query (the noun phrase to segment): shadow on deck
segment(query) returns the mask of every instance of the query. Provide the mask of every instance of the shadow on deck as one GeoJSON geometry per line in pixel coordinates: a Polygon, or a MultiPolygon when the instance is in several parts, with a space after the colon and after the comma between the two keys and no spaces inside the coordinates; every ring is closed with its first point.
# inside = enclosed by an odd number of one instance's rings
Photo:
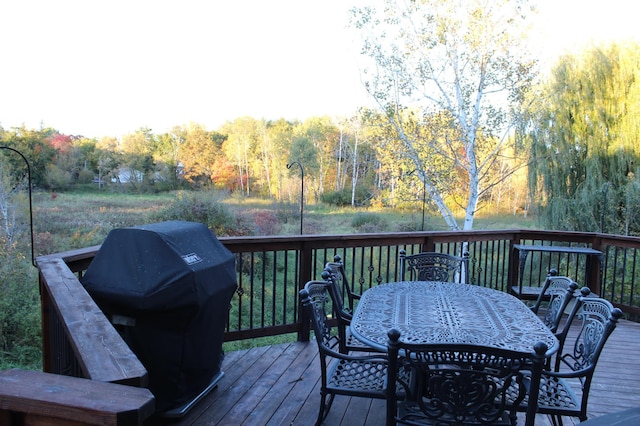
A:
{"type": "MultiPolygon", "coordinates": [[[[307,343],[293,343],[262,347],[227,353],[223,363],[224,377],[212,392],[181,419],[172,421],[151,418],[145,425],[165,424],[178,426],[195,425],[313,425],[317,416],[319,401],[319,385],[320,371],[316,345],[314,341],[307,343]]],[[[589,418],[640,406],[640,324],[622,320],[610,338],[603,352],[595,373],[589,401],[589,418]]],[[[384,425],[385,411],[385,401],[337,396],[325,425],[364,426],[384,425]]],[[[545,426],[551,424],[546,416],[538,415],[537,425],[545,426]]],[[[579,422],[573,418],[565,418],[565,424],[570,425],[579,422]]]]}

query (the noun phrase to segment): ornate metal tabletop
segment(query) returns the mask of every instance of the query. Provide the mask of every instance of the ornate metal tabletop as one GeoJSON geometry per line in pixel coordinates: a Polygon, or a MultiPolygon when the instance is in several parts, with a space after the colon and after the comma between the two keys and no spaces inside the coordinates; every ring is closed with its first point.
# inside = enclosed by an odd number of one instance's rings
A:
{"type": "Polygon", "coordinates": [[[443,342],[455,344],[472,344],[507,349],[531,354],[534,344],[541,341],[548,345],[550,354],[557,350],[558,340],[535,314],[517,298],[507,293],[475,285],[438,282],[411,282],[407,281],[379,285],[364,292],[351,320],[351,330],[355,337],[380,350],[386,350],[388,329],[395,328],[401,332],[402,340],[418,343],[443,342]]]}

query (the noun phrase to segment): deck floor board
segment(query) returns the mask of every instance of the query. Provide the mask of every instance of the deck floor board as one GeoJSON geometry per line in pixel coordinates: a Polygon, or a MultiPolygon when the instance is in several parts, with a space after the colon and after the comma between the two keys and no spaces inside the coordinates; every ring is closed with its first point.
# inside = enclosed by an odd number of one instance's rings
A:
{"type": "MultiPolygon", "coordinates": [[[[204,425],[296,425],[305,426],[314,424],[318,413],[319,402],[320,370],[316,343],[312,341],[307,343],[288,343],[233,352],[226,355],[222,367],[225,375],[216,388],[182,418],[171,421],[153,418],[144,425],[171,424],[177,426],[204,425]]],[[[602,354],[595,373],[589,401],[589,418],[640,406],[640,323],[622,320],[610,338],[602,354]]],[[[324,424],[334,426],[384,426],[385,401],[337,396],[324,424]]],[[[537,415],[536,425],[546,426],[551,424],[546,416],[537,415]]],[[[565,425],[577,424],[579,420],[572,418],[564,418],[565,425]]],[[[523,423],[524,418],[519,418],[519,423],[523,423]]]]}

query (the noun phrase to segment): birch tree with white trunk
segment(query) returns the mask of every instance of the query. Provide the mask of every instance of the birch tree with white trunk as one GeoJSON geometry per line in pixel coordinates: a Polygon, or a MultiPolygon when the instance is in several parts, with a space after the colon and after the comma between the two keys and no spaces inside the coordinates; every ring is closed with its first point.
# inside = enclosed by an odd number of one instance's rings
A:
{"type": "MultiPolygon", "coordinates": [[[[471,230],[479,201],[488,190],[511,173],[497,175],[492,169],[513,141],[510,135],[517,116],[514,112],[535,75],[535,62],[528,53],[526,32],[529,17],[534,11],[527,0],[382,0],[382,7],[356,7],[351,10],[351,25],[361,37],[363,55],[367,63],[362,70],[362,81],[395,132],[403,153],[418,172],[431,201],[435,203],[450,230],[471,230]],[[463,178],[466,187],[464,200],[452,200],[446,193],[450,176],[442,167],[453,167],[463,178]],[[419,140],[426,134],[433,135],[433,130],[415,132],[415,123],[430,122],[430,117],[449,117],[441,135],[428,140],[419,140]],[[462,225],[456,220],[456,204],[465,211],[462,225]]],[[[523,164],[514,160],[512,172],[523,164]]]]}

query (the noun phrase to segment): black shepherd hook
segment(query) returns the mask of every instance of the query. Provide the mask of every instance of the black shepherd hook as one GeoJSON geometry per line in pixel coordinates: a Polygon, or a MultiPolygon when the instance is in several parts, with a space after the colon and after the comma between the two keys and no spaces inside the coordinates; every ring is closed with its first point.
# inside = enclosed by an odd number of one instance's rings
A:
{"type": "Polygon", "coordinates": [[[301,173],[301,187],[300,208],[300,233],[302,236],[303,232],[303,219],[304,197],[304,169],[302,165],[299,161],[296,160],[286,165],[287,169],[292,169],[290,168],[294,165],[298,165],[300,169],[301,173]]]}
{"type": "Polygon", "coordinates": [[[34,250],[34,242],[33,219],[32,194],[32,187],[31,170],[30,165],[26,157],[19,151],[13,148],[5,146],[0,146],[0,149],[6,149],[14,152],[18,154],[24,161],[27,167],[28,181],[29,212],[30,227],[31,249],[31,261],[33,266],[36,267],[35,257],[34,250]]]}

